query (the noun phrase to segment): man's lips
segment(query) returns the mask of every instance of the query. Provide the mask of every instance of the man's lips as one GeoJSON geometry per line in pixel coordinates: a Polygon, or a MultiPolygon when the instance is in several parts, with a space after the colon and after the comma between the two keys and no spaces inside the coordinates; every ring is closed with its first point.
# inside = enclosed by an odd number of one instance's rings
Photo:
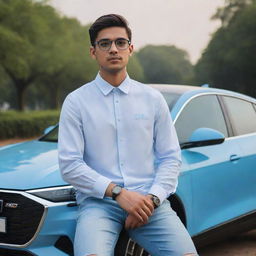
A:
{"type": "Polygon", "coordinates": [[[110,57],[106,59],[109,61],[118,61],[122,59],[121,57],[110,57]]]}

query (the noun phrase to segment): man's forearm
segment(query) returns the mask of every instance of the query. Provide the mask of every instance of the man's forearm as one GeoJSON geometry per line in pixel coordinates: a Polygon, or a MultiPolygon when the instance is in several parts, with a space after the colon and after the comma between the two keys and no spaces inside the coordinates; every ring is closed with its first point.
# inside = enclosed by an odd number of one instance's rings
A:
{"type": "Polygon", "coordinates": [[[108,197],[112,197],[112,192],[113,188],[117,185],[113,183],[110,183],[107,188],[105,192],[105,196],[108,197]]]}

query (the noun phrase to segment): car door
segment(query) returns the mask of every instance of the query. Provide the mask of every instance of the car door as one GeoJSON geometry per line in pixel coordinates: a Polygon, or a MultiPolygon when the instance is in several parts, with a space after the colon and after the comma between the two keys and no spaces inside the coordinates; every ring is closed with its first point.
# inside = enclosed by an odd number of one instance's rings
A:
{"type": "Polygon", "coordinates": [[[179,140],[181,144],[187,142],[193,131],[199,128],[211,128],[222,132],[227,139],[221,144],[186,149],[182,150],[182,154],[189,166],[191,179],[192,194],[193,202],[192,212],[189,216],[188,225],[191,235],[195,235],[210,228],[235,217],[240,214],[236,209],[237,200],[236,191],[238,190],[237,185],[237,181],[239,177],[241,150],[235,140],[229,140],[229,130],[217,95],[211,94],[204,94],[192,98],[181,111],[175,123],[176,128],[179,140]]]}
{"type": "Polygon", "coordinates": [[[236,191],[237,204],[237,208],[240,209],[240,214],[247,214],[251,212],[256,210],[256,105],[249,101],[235,97],[227,96],[222,96],[221,98],[227,111],[232,128],[233,132],[233,136],[228,139],[235,141],[239,146],[241,150],[240,163],[241,169],[239,169],[239,174],[236,183],[238,186],[235,191],[236,191]]]}

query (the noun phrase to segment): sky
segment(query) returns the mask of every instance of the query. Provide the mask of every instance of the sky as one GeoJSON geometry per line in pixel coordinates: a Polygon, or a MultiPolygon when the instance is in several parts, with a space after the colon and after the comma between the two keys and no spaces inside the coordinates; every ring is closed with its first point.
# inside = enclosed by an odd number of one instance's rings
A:
{"type": "Polygon", "coordinates": [[[50,0],[50,4],[58,10],[63,15],[76,18],[84,25],[94,22],[100,16],[105,14],[114,13],[121,14],[127,19],[132,30],[133,36],[132,40],[136,51],[147,44],[162,45],[174,45],[179,48],[186,50],[188,52],[190,59],[193,64],[200,58],[202,52],[207,46],[212,34],[221,25],[218,20],[211,20],[212,15],[214,14],[217,8],[224,5],[225,0],[130,0],[126,1],[114,0],[50,0]]]}

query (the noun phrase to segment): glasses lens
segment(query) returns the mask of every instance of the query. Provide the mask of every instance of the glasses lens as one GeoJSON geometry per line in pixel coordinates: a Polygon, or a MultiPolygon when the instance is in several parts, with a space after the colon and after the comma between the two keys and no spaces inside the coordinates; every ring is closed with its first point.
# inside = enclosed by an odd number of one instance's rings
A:
{"type": "MultiPolygon", "coordinates": [[[[130,43],[129,40],[128,40],[124,38],[119,38],[114,41],[117,48],[117,49],[122,50],[124,50],[128,48],[130,43]]],[[[97,43],[100,49],[104,51],[108,51],[111,47],[113,41],[112,41],[108,39],[103,39],[97,42],[97,43]]]]}
{"type": "Polygon", "coordinates": [[[99,41],[98,44],[99,48],[102,50],[109,50],[109,49],[111,46],[112,42],[109,40],[101,40],[103,41],[99,41]]]}
{"type": "Polygon", "coordinates": [[[126,39],[117,39],[115,42],[117,48],[121,50],[127,49],[129,45],[129,41],[126,39]]]}

